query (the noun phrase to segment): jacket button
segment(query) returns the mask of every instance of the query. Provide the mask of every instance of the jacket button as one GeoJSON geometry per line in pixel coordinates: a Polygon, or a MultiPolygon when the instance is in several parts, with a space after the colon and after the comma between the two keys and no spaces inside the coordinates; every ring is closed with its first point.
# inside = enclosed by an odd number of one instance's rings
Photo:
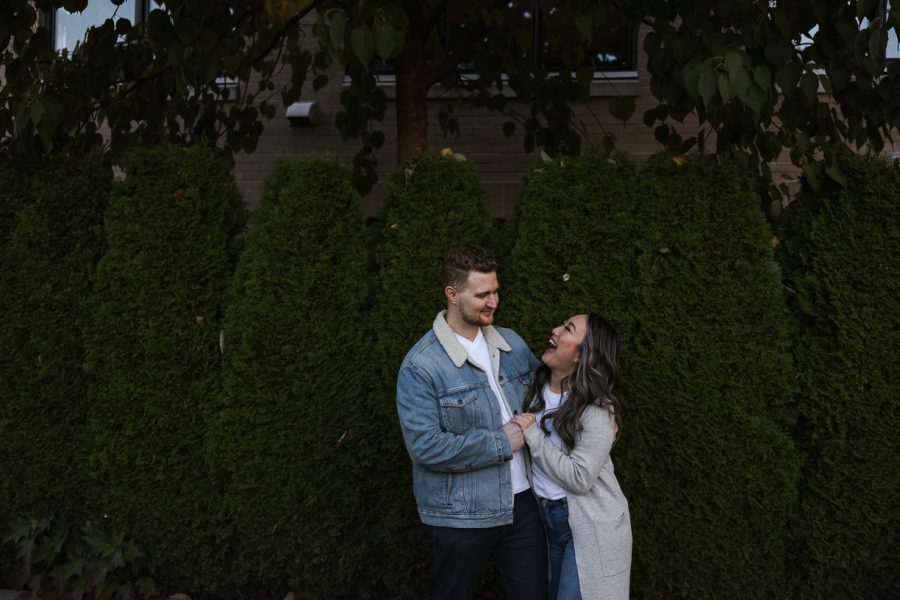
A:
{"type": "Polygon", "coordinates": [[[499,379],[501,383],[502,382],[505,380],[505,377],[501,375],[499,379]]]}
{"type": "Polygon", "coordinates": [[[463,403],[461,399],[459,401],[458,399],[458,404],[461,405],[463,403]]]}

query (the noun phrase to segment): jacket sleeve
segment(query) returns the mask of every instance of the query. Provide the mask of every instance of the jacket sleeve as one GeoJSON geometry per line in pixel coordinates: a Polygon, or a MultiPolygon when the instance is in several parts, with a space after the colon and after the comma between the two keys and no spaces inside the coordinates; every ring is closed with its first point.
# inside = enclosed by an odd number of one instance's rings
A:
{"type": "Polygon", "coordinates": [[[523,432],[533,460],[568,492],[582,494],[588,492],[598,479],[603,466],[607,462],[614,438],[614,420],[608,410],[593,405],[586,409],[582,419],[584,428],[569,455],[555,445],[536,423],[523,432]]]}
{"type": "Polygon", "coordinates": [[[461,435],[442,430],[440,422],[440,408],[430,378],[419,369],[405,364],[400,369],[397,386],[397,410],[406,448],[413,462],[435,471],[464,471],[475,470],[499,464],[512,459],[512,451],[507,437],[502,429],[492,430],[475,428],[461,435]]]}

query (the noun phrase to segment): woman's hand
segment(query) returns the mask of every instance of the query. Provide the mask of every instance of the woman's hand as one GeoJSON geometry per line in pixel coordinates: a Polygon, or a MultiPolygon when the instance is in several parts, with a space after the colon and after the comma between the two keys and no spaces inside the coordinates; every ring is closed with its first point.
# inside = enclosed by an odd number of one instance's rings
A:
{"type": "Polygon", "coordinates": [[[523,431],[527,429],[531,426],[535,424],[536,420],[536,416],[531,413],[521,413],[514,416],[512,420],[521,427],[523,431]]]}

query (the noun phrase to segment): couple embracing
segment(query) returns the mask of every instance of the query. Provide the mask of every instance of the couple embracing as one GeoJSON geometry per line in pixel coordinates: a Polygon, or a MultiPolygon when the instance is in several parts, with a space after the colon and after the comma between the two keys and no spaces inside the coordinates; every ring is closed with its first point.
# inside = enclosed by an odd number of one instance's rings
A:
{"type": "Polygon", "coordinates": [[[405,356],[398,375],[397,407],[405,444],[412,460],[414,495],[431,544],[433,598],[451,600],[471,600],[484,564],[492,562],[507,600],[628,599],[631,556],[631,531],[628,505],[615,476],[609,453],[618,433],[620,412],[615,394],[619,373],[617,334],[608,322],[595,313],[574,315],[551,331],[548,347],[538,362],[516,332],[492,325],[499,300],[495,261],[483,249],[465,246],[450,250],[443,261],[442,282],[448,309],[438,314],[432,327],[405,356]]]}

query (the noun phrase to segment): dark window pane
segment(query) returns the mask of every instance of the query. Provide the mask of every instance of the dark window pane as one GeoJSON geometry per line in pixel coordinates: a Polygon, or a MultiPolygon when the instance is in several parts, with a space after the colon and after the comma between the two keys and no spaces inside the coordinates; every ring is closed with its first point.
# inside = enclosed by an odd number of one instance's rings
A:
{"type": "MultiPolygon", "coordinates": [[[[636,70],[636,46],[634,29],[621,22],[612,21],[596,31],[590,41],[582,49],[584,54],[579,61],[576,56],[561,56],[552,36],[548,32],[554,29],[547,26],[547,19],[553,19],[553,14],[543,15],[540,30],[541,36],[542,62],[549,71],[558,71],[564,69],[572,69],[585,65],[592,65],[595,71],[636,70]]],[[[577,30],[570,32],[557,32],[557,35],[580,35],[577,30]]]]}

